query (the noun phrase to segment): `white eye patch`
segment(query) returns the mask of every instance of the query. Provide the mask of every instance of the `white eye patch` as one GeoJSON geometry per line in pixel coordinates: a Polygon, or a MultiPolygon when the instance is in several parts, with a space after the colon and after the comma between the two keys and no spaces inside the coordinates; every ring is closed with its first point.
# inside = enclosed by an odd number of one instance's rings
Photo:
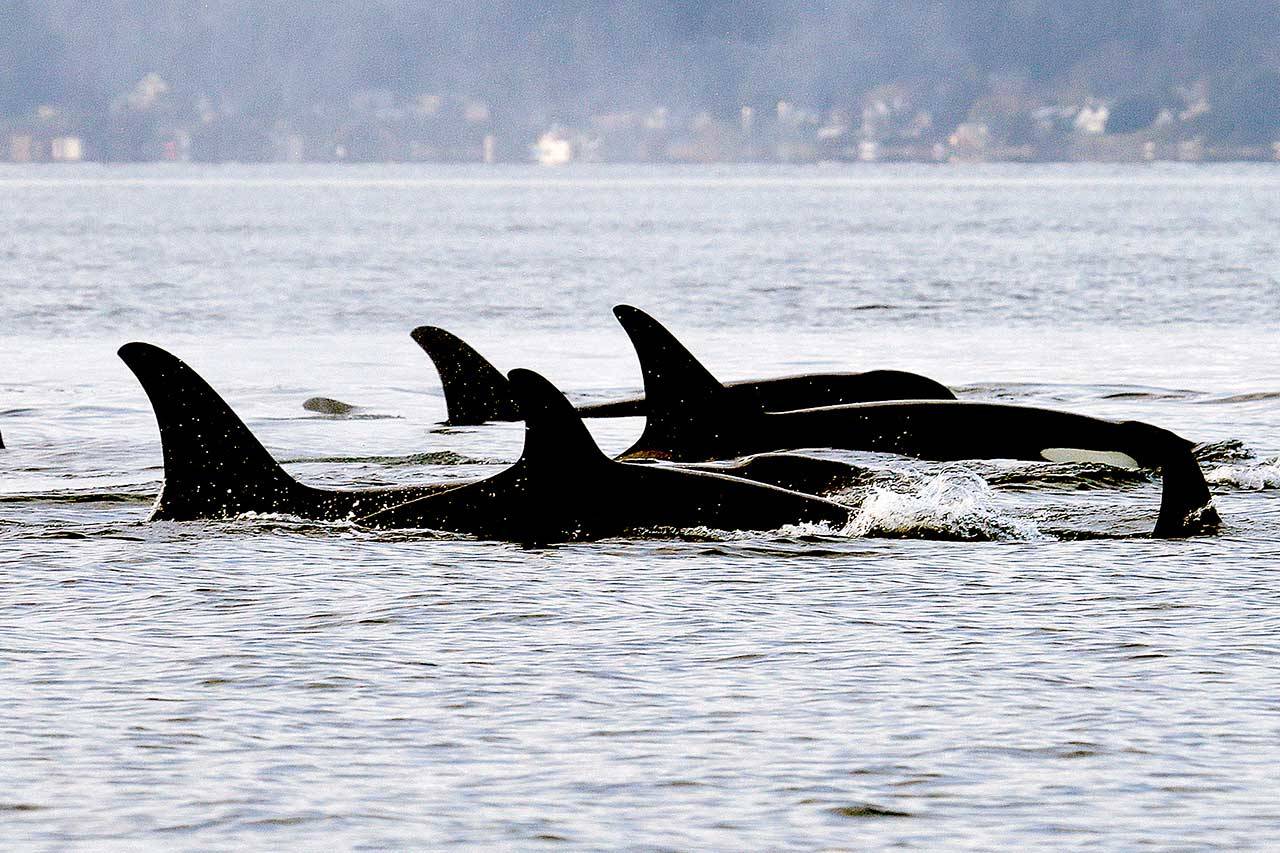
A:
{"type": "Polygon", "coordinates": [[[1103,451],[1075,448],[1045,448],[1040,453],[1045,460],[1052,462],[1077,463],[1099,463],[1124,468],[1136,469],[1141,467],[1133,457],[1117,451],[1103,451]]]}

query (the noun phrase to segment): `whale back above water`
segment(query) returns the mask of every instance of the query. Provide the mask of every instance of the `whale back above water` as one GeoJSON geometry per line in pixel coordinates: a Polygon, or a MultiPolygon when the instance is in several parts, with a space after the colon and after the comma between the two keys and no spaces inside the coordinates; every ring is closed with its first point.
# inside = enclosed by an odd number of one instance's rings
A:
{"type": "Polygon", "coordinates": [[[850,509],[834,501],[711,472],[619,463],[603,454],[569,401],[549,381],[529,370],[514,370],[508,375],[526,426],[525,444],[519,461],[491,478],[371,514],[358,522],[380,528],[415,528],[448,531],[533,544],[600,537],[658,528],[706,527],[737,530],[766,530],[803,522],[843,525],[848,521],[850,509]]]}
{"type": "MultiPolygon", "coordinates": [[[[617,463],[604,456],[569,403],[548,381],[526,371],[513,371],[513,385],[527,413],[524,452],[516,464],[488,480],[346,490],[308,486],[289,476],[209,383],[178,358],[151,344],[129,343],[118,354],[139,379],[153,406],[161,437],[165,477],[150,520],[185,521],[233,517],[247,513],[279,513],[312,520],[355,519],[430,496],[459,492],[446,501],[417,505],[378,517],[377,526],[424,527],[518,541],[556,541],[658,526],[722,525],[736,529],[770,529],[797,521],[847,522],[848,509],[833,502],[732,476],[617,463]]],[[[783,459],[761,466],[744,459],[741,472],[768,481],[801,476],[815,464],[783,459]]]]}
{"type": "MultiPolygon", "coordinates": [[[[769,411],[778,411],[857,402],[896,399],[954,399],[954,394],[945,386],[927,377],[903,371],[877,370],[858,373],[822,373],[733,382],[723,386],[733,400],[769,411]]],[[[467,343],[446,330],[431,326],[421,326],[410,332],[413,338],[431,359],[439,372],[446,403],[448,425],[472,425],[492,421],[511,421],[520,419],[508,378],[482,355],[467,343]]],[[[576,407],[580,417],[617,417],[644,416],[651,411],[643,395],[608,402],[580,404],[576,407]]]]}
{"type": "Polygon", "coordinates": [[[898,454],[929,460],[1003,459],[1033,461],[1089,460],[1161,469],[1164,476],[1161,509],[1154,536],[1179,536],[1214,530],[1219,522],[1205,479],[1192,453],[1193,443],[1161,428],[1137,421],[1116,422],[1077,414],[1022,406],[950,400],[910,400],[862,403],[772,413],[728,395],[726,390],[662,325],[639,309],[621,304],[614,311],[633,342],[640,362],[650,411],[643,434],[620,458],[654,458],[680,462],[694,462],[813,447],[898,454]]]}
{"type": "Polygon", "coordinates": [[[150,399],[160,432],[165,479],[150,519],[180,521],[230,517],[250,512],[286,514],[314,520],[340,520],[441,490],[445,485],[395,487],[342,490],[311,487],[297,481],[282,468],[217,392],[187,364],[163,349],[150,344],[135,342],[123,345],[117,353],[135,375],[150,399]]]}

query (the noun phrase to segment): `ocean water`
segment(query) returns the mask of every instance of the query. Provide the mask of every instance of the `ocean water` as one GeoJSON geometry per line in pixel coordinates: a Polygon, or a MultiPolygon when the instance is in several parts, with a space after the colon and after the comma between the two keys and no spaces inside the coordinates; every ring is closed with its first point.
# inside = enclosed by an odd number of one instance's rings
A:
{"type": "MultiPolygon", "coordinates": [[[[440,847],[707,849],[921,847],[1277,847],[1280,829],[1280,168],[1262,165],[706,168],[96,166],[0,168],[0,545],[0,838],[21,848],[440,847]],[[849,529],[695,530],[541,548],[258,517],[206,523],[146,523],[162,474],[158,433],[145,395],[113,351],[141,339],[169,348],[206,376],[296,477],[324,485],[413,483],[490,474],[520,454],[520,425],[446,428],[438,379],[407,331],[426,322],[456,331],[503,368],[533,367],[581,401],[638,391],[636,360],[609,308],[632,302],[665,321],[722,379],[887,367],[919,371],[954,386],[960,395],[1155,422],[1195,439],[1225,527],[1219,536],[1150,541],[1160,484],[1097,467],[982,462],[936,465],[884,456],[832,454],[880,471],[873,488],[840,496],[857,509],[849,529]],[[317,394],[359,405],[353,417],[315,416],[300,405],[317,394]]],[[[617,453],[641,431],[638,418],[589,423],[603,448],[617,453]]]]}

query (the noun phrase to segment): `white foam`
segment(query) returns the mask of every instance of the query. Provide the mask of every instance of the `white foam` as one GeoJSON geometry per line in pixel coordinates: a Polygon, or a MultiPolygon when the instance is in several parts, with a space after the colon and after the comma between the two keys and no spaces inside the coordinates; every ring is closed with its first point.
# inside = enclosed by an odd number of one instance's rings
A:
{"type": "Polygon", "coordinates": [[[995,494],[985,480],[971,471],[945,471],[907,491],[878,487],[873,489],[853,516],[845,530],[848,535],[863,536],[888,535],[919,538],[947,538],[977,540],[1032,539],[1046,538],[1031,521],[1004,516],[996,507],[995,494]]]}
{"type": "Polygon", "coordinates": [[[1280,456],[1258,463],[1243,465],[1222,465],[1206,473],[1206,481],[1211,484],[1250,490],[1280,489],[1280,456]]]}

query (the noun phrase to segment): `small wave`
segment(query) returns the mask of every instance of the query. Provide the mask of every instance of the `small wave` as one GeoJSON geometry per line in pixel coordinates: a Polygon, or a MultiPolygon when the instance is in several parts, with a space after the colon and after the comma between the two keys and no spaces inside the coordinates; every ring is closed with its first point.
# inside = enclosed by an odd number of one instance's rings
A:
{"type": "Polygon", "coordinates": [[[686,542],[735,542],[774,537],[802,540],[842,536],[842,529],[823,522],[806,522],[784,525],[773,531],[749,530],[715,528],[701,525],[681,528],[669,527],[639,528],[630,532],[632,536],[647,538],[659,538],[674,539],[686,542]]]}
{"type": "Polygon", "coordinates": [[[344,414],[331,414],[310,412],[295,415],[268,417],[263,417],[259,420],[271,422],[283,422],[304,421],[308,422],[323,421],[359,421],[382,420],[405,420],[404,416],[400,415],[372,413],[359,412],[344,414]]]}
{"type": "Polygon", "coordinates": [[[1189,389],[1168,388],[1131,385],[1088,385],[1056,383],[979,382],[958,386],[954,389],[960,397],[975,396],[998,399],[1044,399],[1063,402],[1091,399],[1113,401],[1122,400],[1147,401],[1190,400],[1204,396],[1205,392],[1189,389]]]}
{"type": "Polygon", "coordinates": [[[285,418],[279,420],[336,421],[360,421],[383,420],[403,420],[405,416],[399,415],[355,412],[357,413],[317,413],[299,416],[295,418],[285,418]]]}
{"type": "Polygon", "coordinates": [[[334,463],[349,464],[370,463],[391,466],[420,465],[475,465],[508,464],[485,459],[472,458],[450,451],[437,451],[397,456],[378,455],[370,456],[326,456],[301,458],[282,460],[282,464],[334,463]]]}
{"type": "Polygon", "coordinates": [[[1212,485],[1255,491],[1274,489],[1280,489],[1280,457],[1274,457],[1261,462],[1245,465],[1222,465],[1206,473],[1206,481],[1212,485]]]}
{"type": "Polygon", "coordinates": [[[967,471],[948,471],[931,478],[918,489],[907,491],[896,488],[877,487],[872,489],[845,529],[847,535],[973,541],[1008,540],[1030,540],[1047,538],[1032,522],[1004,515],[995,508],[995,495],[988,483],[975,473],[967,471]]]}
{"type": "Polygon", "coordinates": [[[853,818],[913,817],[911,813],[904,811],[889,808],[870,803],[863,803],[855,805],[839,806],[828,809],[829,813],[840,817],[853,818]]]}
{"type": "Polygon", "coordinates": [[[356,528],[351,519],[315,519],[286,513],[249,511],[224,519],[211,519],[210,521],[231,527],[242,526],[250,526],[255,532],[278,531],[302,531],[317,530],[329,532],[336,530],[349,531],[356,528]]]}
{"type": "Polygon", "coordinates": [[[144,493],[126,492],[107,492],[97,491],[81,492],[63,491],[0,495],[0,503],[148,503],[155,500],[155,489],[144,493]]]}
{"type": "Polygon", "coordinates": [[[1121,468],[1107,465],[1080,463],[1067,463],[1050,465],[1038,465],[1033,468],[1019,468],[989,473],[985,478],[990,485],[1014,489],[1026,489],[1057,486],[1075,490],[1115,488],[1133,484],[1146,483],[1155,479],[1152,472],[1140,469],[1121,468]]]}
{"type": "Polygon", "coordinates": [[[1256,392],[1217,396],[1193,402],[1204,405],[1225,404],[1233,404],[1264,401],[1280,399],[1280,391],[1262,391],[1256,392]]]}
{"type": "Polygon", "coordinates": [[[1254,458],[1255,453],[1241,441],[1233,439],[1200,444],[1193,449],[1193,456],[1202,463],[1228,462],[1254,458]]]}

